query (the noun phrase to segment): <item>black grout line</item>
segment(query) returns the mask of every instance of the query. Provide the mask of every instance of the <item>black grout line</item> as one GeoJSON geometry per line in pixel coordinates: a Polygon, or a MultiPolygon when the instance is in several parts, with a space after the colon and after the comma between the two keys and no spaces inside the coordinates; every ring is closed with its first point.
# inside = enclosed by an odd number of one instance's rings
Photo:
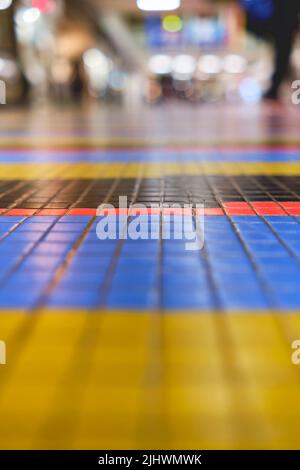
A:
{"type": "MultiPolygon", "coordinates": [[[[58,285],[63,276],[84,240],[89,232],[90,229],[96,220],[98,216],[93,216],[86,226],[84,230],[73,244],[71,248],[63,260],[56,269],[52,277],[52,279],[46,288],[42,293],[35,306],[33,310],[35,311],[41,309],[47,302],[47,300],[51,294],[58,285]]],[[[83,194],[73,204],[69,209],[70,210],[74,207],[77,202],[81,200],[88,191],[96,184],[97,180],[93,180],[89,186],[83,194]]],[[[101,203],[106,203],[110,195],[118,183],[118,179],[116,179],[113,184],[109,192],[106,197],[101,203]]]]}
{"type": "MultiPolygon", "coordinates": [[[[268,227],[280,244],[289,254],[296,261],[300,268],[300,258],[290,247],[282,238],[276,231],[270,223],[266,218],[268,216],[260,215],[258,214],[253,206],[251,206],[252,208],[256,213],[264,222],[268,227]]],[[[267,193],[272,201],[277,202],[272,198],[271,194],[267,193]]],[[[287,216],[294,218],[293,216],[288,216],[290,215],[286,212],[287,216]]],[[[299,222],[295,219],[297,223],[299,222]]],[[[250,204],[248,200],[248,204],[250,204]]]]}
{"type": "MultiPolygon", "coordinates": [[[[94,222],[97,217],[92,217],[79,237],[74,243],[71,248],[66,254],[65,257],[58,267],[55,270],[51,280],[46,287],[38,300],[32,310],[37,311],[42,308],[53,291],[59,283],[65,271],[69,265],[86,236],[94,222]]],[[[95,183],[98,180],[92,180],[84,192],[69,208],[66,213],[57,220],[54,225],[55,226],[74,206],[95,183]]]]}
{"type": "MultiPolygon", "coordinates": [[[[122,239],[119,239],[115,250],[112,256],[111,262],[108,268],[105,279],[100,288],[99,297],[99,301],[98,308],[103,308],[106,304],[110,289],[112,285],[114,273],[115,273],[120,255],[123,247],[126,240],[122,239]]],[[[135,190],[131,200],[130,205],[135,203],[136,197],[142,180],[142,176],[136,180],[135,186],[135,190]]],[[[130,220],[130,213],[128,213],[127,216],[126,231],[130,220]]],[[[116,186],[119,184],[120,178],[116,182],[116,186]]]]}
{"type": "MultiPolygon", "coordinates": [[[[6,276],[0,281],[0,288],[4,286],[9,279],[18,269],[27,258],[32,254],[35,249],[45,238],[56,224],[59,219],[54,221],[42,235],[39,239],[35,241],[29,249],[22,254],[20,256],[16,262],[8,272],[6,276]]],[[[0,242],[14,232],[22,225],[32,217],[35,215],[31,215],[25,217],[18,223],[13,226],[0,240],[0,242]]],[[[36,211],[37,213],[42,209],[37,209],[36,211]]],[[[71,186],[72,182],[68,184],[71,186]]],[[[44,204],[47,205],[48,201],[44,204]]]]}
{"type": "MultiPolygon", "coordinates": [[[[232,219],[232,217],[227,215],[233,229],[238,238],[252,265],[260,281],[260,285],[264,287],[264,292],[269,300],[270,306],[272,308],[277,308],[278,306],[276,301],[274,297],[274,292],[272,288],[262,272],[260,267],[252,255],[251,251],[248,247],[232,219]]],[[[256,212],[254,206],[253,208],[251,204],[238,185],[235,181],[233,177],[230,177],[232,183],[240,194],[245,198],[245,202],[251,205],[252,209],[256,212]]],[[[258,217],[262,217],[256,213],[258,217]]]]}
{"type": "MultiPolygon", "coordinates": [[[[255,186],[251,186],[252,191],[249,191],[249,178],[246,174],[234,177],[242,190],[242,196],[230,182],[229,175],[206,175],[214,189],[214,193],[206,182],[204,175],[184,175],[174,176],[162,175],[161,178],[144,179],[134,201],[149,204],[153,202],[161,202],[163,196],[163,202],[176,203],[187,203],[192,196],[192,202],[195,203],[204,198],[206,199],[206,207],[219,207],[219,200],[223,202],[245,201],[245,196],[249,202],[269,200],[270,197],[283,208],[282,204],[288,197],[283,197],[278,193],[284,190],[285,194],[290,193],[289,200],[295,198],[299,200],[300,196],[295,190],[298,186],[300,192],[300,183],[297,184],[298,179],[294,177],[286,177],[284,181],[278,177],[262,177],[258,175],[252,178],[255,186]],[[162,180],[165,187],[163,195],[160,194],[160,186],[162,180]],[[199,184],[203,188],[199,194],[199,184]]],[[[78,197],[82,195],[82,191],[87,189],[90,180],[75,180],[73,191],[67,191],[61,184],[61,180],[48,180],[46,187],[51,188],[46,190],[40,185],[32,188],[16,200],[9,202],[6,212],[13,207],[18,206],[22,209],[20,201],[24,201],[24,208],[41,209],[45,204],[45,200],[50,191],[52,196],[49,208],[64,208],[74,201],[74,196],[78,197]],[[56,184],[59,184],[59,194],[56,193],[57,189],[56,184]]],[[[96,208],[100,200],[106,196],[108,190],[116,179],[97,180],[92,190],[87,190],[85,196],[75,203],[75,207],[96,208]]],[[[136,178],[121,178],[116,192],[112,193],[108,202],[116,202],[121,194],[133,194],[136,178]]],[[[14,191],[15,184],[9,191],[14,191]]],[[[26,189],[30,183],[26,183],[26,189]]]]}
{"type": "MultiPolygon", "coordinates": [[[[265,279],[259,267],[255,261],[253,257],[251,252],[241,236],[234,223],[231,216],[226,215],[226,216],[230,223],[237,237],[253,268],[257,275],[261,285],[265,287],[264,293],[267,294],[267,298],[268,298],[271,306],[276,306],[273,296],[272,289],[270,289],[269,284],[265,279]]],[[[247,200],[244,194],[240,191],[239,187],[235,185],[234,179],[229,177],[231,184],[235,186],[236,189],[246,202],[247,200]]],[[[222,204],[221,200],[218,201],[222,204]]],[[[213,186],[212,189],[213,191],[213,186]]]]}

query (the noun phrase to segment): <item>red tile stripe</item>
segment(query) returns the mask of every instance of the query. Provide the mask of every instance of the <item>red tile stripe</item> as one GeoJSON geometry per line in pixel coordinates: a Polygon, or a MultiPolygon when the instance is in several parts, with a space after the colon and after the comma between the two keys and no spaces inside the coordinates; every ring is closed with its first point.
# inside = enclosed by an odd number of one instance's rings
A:
{"type": "MultiPolygon", "coordinates": [[[[202,214],[206,216],[220,216],[224,215],[235,216],[253,216],[257,215],[264,216],[300,216],[300,202],[294,201],[276,203],[272,201],[266,201],[262,202],[224,202],[221,208],[211,208],[197,209],[198,214],[202,214]]],[[[97,216],[97,209],[93,208],[54,209],[40,209],[42,210],[16,208],[10,209],[4,208],[0,208],[0,216],[72,216],[97,216]]],[[[191,215],[192,211],[188,208],[163,208],[162,212],[166,215],[191,215]]],[[[160,209],[151,208],[130,210],[130,215],[156,215],[161,213],[160,209]]],[[[98,215],[128,215],[128,209],[107,209],[98,215]]]]}
{"type": "Polygon", "coordinates": [[[223,204],[224,211],[227,215],[236,216],[243,215],[252,216],[256,215],[255,211],[252,208],[247,202],[229,202],[223,204]]]}
{"type": "Polygon", "coordinates": [[[251,203],[251,205],[254,209],[258,216],[259,215],[272,216],[277,216],[275,215],[281,216],[288,215],[288,214],[286,210],[284,210],[284,206],[275,202],[255,202],[251,203]]]}

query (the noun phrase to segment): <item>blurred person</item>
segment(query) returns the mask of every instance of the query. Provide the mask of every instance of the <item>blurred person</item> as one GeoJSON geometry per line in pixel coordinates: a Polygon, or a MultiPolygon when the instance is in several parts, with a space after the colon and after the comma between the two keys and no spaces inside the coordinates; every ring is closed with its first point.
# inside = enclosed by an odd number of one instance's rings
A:
{"type": "Polygon", "coordinates": [[[82,75],[82,66],[81,61],[80,59],[73,61],[73,71],[71,81],[71,93],[72,97],[76,102],[80,101],[83,97],[84,91],[84,81],[82,75]]]}
{"type": "Polygon", "coordinates": [[[291,54],[299,22],[300,0],[240,0],[241,5],[245,10],[247,14],[247,26],[248,30],[256,35],[265,39],[271,39],[274,44],[275,53],[274,68],[270,87],[264,95],[264,99],[277,100],[278,98],[280,87],[285,77],[288,70],[291,54]]]}
{"type": "Polygon", "coordinates": [[[274,71],[271,82],[271,86],[264,96],[265,99],[277,100],[278,98],[279,90],[288,70],[291,54],[293,47],[294,41],[299,24],[300,0],[274,0],[273,28],[273,32],[275,52],[275,58],[274,71]]]}

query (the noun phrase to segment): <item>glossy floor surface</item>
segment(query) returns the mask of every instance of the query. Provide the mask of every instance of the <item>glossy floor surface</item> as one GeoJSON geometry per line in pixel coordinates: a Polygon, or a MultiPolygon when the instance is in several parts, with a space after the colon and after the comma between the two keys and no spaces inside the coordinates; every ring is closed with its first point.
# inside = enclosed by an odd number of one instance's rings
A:
{"type": "Polygon", "coordinates": [[[300,448],[299,418],[300,373],[291,344],[300,338],[300,129],[298,107],[190,107],[171,105],[130,110],[119,108],[1,110],[0,151],[0,339],[6,346],[6,365],[0,365],[0,448],[125,449],[182,448],[300,448]],[[128,206],[118,207],[121,196],[128,206]]]}

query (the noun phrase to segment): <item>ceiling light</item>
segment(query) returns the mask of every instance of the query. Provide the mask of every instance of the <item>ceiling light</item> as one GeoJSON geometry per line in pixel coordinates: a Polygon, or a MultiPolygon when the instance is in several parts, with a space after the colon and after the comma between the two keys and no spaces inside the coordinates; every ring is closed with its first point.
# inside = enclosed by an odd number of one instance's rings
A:
{"type": "Polygon", "coordinates": [[[10,7],[12,3],[12,0],[0,0],[0,10],[4,10],[10,7]]]}
{"type": "Polygon", "coordinates": [[[146,11],[169,11],[174,10],[180,7],[181,1],[182,0],[137,0],[137,5],[139,9],[146,11]]]}

